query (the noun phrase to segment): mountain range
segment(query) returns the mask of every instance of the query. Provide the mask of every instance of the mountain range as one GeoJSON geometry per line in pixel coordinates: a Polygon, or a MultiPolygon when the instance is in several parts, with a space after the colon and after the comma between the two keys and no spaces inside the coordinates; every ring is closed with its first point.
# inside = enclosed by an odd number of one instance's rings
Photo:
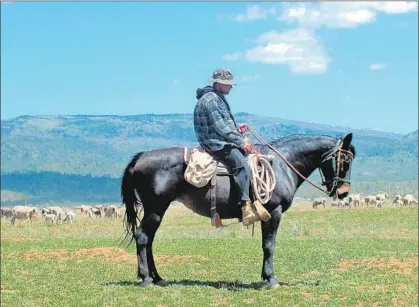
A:
{"type": "MultiPolygon", "coordinates": [[[[20,193],[34,195],[33,189],[25,189],[21,183],[17,185],[16,177],[29,176],[27,181],[36,181],[36,177],[46,173],[58,176],[62,179],[71,175],[74,182],[74,176],[82,176],[92,178],[106,178],[118,181],[126,164],[136,152],[156,148],[174,146],[197,146],[193,125],[193,114],[141,114],[128,116],[106,115],[68,115],[46,116],[23,116],[1,121],[1,158],[2,192],[8,191],[16,196],[20,193]]],[[[356,182],[375,185],[381,183],[410,190],[418,185],[418,130],[405,135],[377,131],[369,129],[358,129],[295,121],[279,118],[259,116],[246,113],[238,113],[234,115],[238,123],[246,123],[268,141],[293,134],[324,134],[338,136],[353,132],[353,143],[357,151],[357,156],[353,165],[352,180],[356,182]]]]}

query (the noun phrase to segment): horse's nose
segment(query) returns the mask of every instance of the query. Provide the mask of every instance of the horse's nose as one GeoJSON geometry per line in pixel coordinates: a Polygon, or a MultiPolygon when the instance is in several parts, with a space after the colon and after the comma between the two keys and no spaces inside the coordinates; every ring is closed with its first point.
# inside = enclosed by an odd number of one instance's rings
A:
{"type": "Polygon", "coordinates": [[[338,195],[344,194],[347,195],[349,193],[350,189],[350,184],[345,182],[346,183],[341,184],[339,188],[337,190],[338,195]]]}

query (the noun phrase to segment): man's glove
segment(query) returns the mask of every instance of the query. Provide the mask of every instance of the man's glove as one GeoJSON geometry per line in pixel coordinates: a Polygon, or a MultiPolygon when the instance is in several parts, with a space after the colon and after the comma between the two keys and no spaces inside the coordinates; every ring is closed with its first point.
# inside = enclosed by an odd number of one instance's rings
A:
{"type": "Polygon", "coordinates": [[[253,144],[249,141],[251,140],[247,140],[244,146],[243,147],[244,151],[247,153],[251,153],[253,148],[253,144]]]}
{"type": "Polygon", "coordinates": [[[243,134],[248,131],[249,128],[247,124],[243,123],[245,124],[240,124],[239,128],[239,132],[242,134],[243,134]]]}

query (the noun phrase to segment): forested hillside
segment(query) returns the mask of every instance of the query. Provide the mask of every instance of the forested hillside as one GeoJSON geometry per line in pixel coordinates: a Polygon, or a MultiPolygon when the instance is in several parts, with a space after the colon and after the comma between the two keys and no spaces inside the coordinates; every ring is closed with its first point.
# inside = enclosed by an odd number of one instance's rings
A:
{"type": "MultiPolygon", "coordinates": [[[[134,153],[139,151],[168,146],[196,146],[192,114],[145,114],[129,116],[94,116],[86,115],[64,116],[25,116],[2,121],[1,163],[2,181],[2,194],[2,203],[8,197],[19,198],[20,193],[34,196],[47,195],[53,197],[82,197],[100,199],[119,199],[119,179],[124,167],[134,153]]],[[[358,130],[345,127],[337,127],[240,113],[235,115],[238,122],[246,122],[266,139],[270,140],[293,134],[323,134],[339,136],[352,131],[354,136],[353,142],[357,150],[357,157],[354,163],[352,175],[353,182],[373,190],[391,186],[406,189],[417,188],[418,150],[418,130],[406,135],[366,130],[358,130]]]]}

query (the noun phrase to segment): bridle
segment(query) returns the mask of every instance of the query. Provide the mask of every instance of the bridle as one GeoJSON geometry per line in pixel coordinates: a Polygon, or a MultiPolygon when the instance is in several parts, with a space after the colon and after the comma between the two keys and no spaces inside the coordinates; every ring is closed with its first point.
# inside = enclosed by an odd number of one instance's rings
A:
{"type": "Polygon", "coordinates": [[[348,150],[342,149],[343,143],[342,139],[339,139],[337,143],[333,149],[323,154],[319,169],[320,175],[322,179],[322,185],[327,187],[330,183],[330,189],[327,189],[326,194],[329,196],[333,196],[337,189],[339,182],[350,184],[351,168],[351,164],[353,160],[353,153],[348,150]],[[326,180],[321,165],[327,162],[328,160],[332,160],[332,164],[334,176],[331,180],[326,180]],[[345,163],[347,166],[347,171],[342,178],[341,175],[344,171],[345,167],[345,163]]]}
{"type": "Polygon", "coordinates": [[[268,147],[282,158],[285,163],[299,176],[305,181],[306,181],[330,197],[336,196],[337,188],[339,182],[350,184],[350,175],[351,165],[353,158],[353,153],[348,150],[342,149],[343,144],[343,140],[340,138],[334,148],[328,151],[321,156],[322,159],[320,165],[319,169],[322,180],[322,186],[326,186],[326,189],[326,190],[321,187],[303,175],[292,165],[289,162],[279,151],[266,141],[252,129],[248,127],[249,132],[253,134],[258,141],[264,146],[268,147]],[[334,177],[330,180],[326,180],[321,166],[325,163],[332,158],[332,164],[334,172],[334,177]],[[340,175],[344,170],[345,164],[347,164],[348,168],[346,173],[344,177],[340,177],[340,175]],[[331,182],[330,189],[327,187],[331,182]]]}

